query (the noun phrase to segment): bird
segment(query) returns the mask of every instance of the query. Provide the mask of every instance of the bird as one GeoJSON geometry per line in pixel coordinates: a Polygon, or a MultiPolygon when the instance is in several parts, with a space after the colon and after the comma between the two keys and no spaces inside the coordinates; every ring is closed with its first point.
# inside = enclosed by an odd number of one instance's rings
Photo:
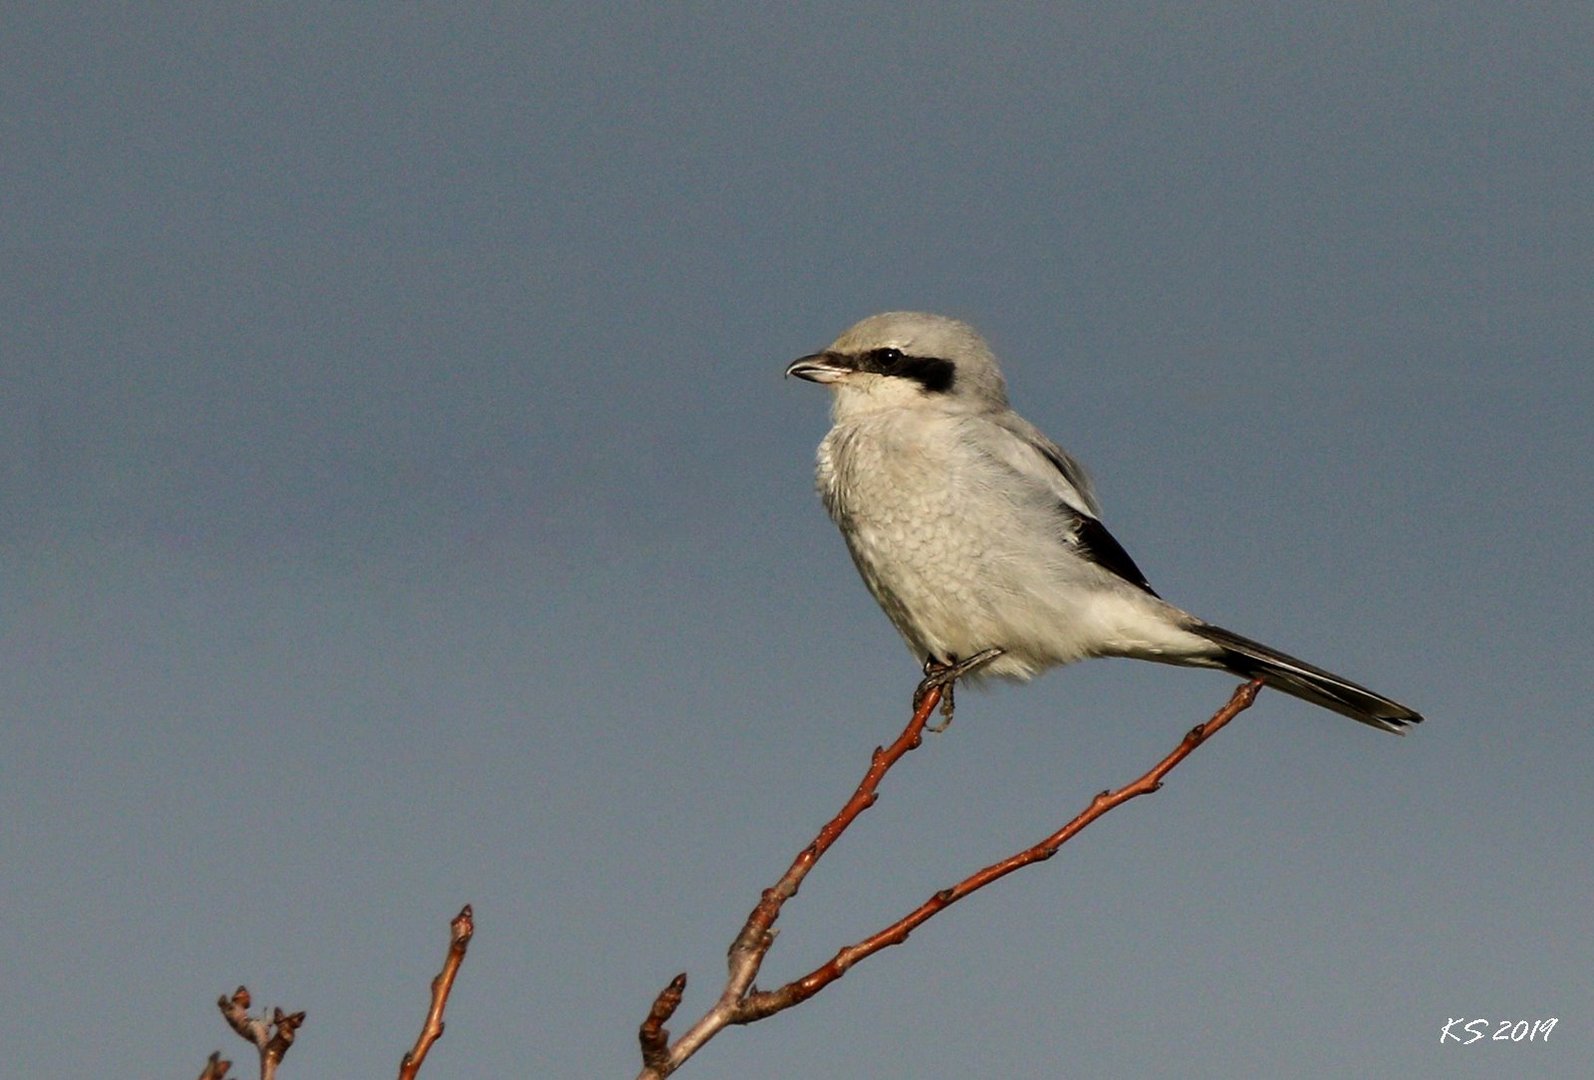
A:
{"type": "Polygon", "coordinates": [[[832,426],[817,449],[816,488],[870,593],[929,672],[980,662],[970,676],[1026,681],[1042,671],[1095,657],[1122,657],[1231,672],[1387,732],[1402,733],[1423,719],[1417,712],[1357,683],[1205,621],[1164,600],[1104,523],[1092,483],[1077,461],[1011,408],[997,357],[973,327],[958,319],[923,312],[893,311],[864,318],[824,349],[790,362],[784,374],[826,386],[831,393],[832,426]]]}

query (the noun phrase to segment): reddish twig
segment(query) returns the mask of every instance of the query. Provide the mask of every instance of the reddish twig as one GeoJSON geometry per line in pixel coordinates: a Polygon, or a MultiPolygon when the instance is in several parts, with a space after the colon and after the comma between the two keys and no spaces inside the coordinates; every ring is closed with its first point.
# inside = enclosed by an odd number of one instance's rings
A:
{"type": "Polygon", "coordinates": [[[844,975],[852,965],[888,947],[904,943],[914,929],[958,901],[1018,869],[1050,858],[1068,841],[1101,816],[1132,799],[1158,791],[1165,776],[1200,745],[1252,704],[1263,683],[1256,680],[1239,686],[1228,701],[1212,718],[1189,731],[1179,745],[1148,772],[1119,790],[1105,790],[1067,824],[1038,843],[974,873],[951,887],[939,891],[903,918],[863,940],[840,950],[831,960],[808,974],[773,991],[747,995],[743,1007],[750,1021],[802,1002],[844,975]]]}
{"type": "Polygon", "coordinates": [[[400,1080],[413,1080],[418,1074],[429,1050],[444,1032],[443,1014],[455,980],[474,932],[473,909],[468,903],[452,921],[450,943],[443,967],[431,984],[431,1002],[423,1027],[414,1046],[402,1059],[399,1074],[400,1080]]]}
{"type": "Polygon", "coordinates": [[[671,995],[677,981],[684,990],[685,978],[681,976],[661,993],[641,1031],[645,1064],[638,1080],[663,1080],[728,1024],[743,1022],[739,1017],[741,1006],[774,939],[773,926],[785,901],[795,894],[806,875],[848,826],[877,800],[877,787],[885,775],[905,754],[921,745],[923,728],[944,694],[940,685],[926,685],[916,697],[914,711],[906,728],[889,747],[876,747],[867,771],[848,801],[796,858],[775,886],[765,890],[728,951],[729,977],[718,1002],[673,1046],[665,1048],[658,1044],[668,1040],[662,1027],[679,1003],[679,994],[671,995]]]}
{"type": "Polygon", "coordinates": [[[907,939],[912,930],[966,896],[1024,866],[1046,860],[1081,830],[1117,806],[1160,788],[1163,778],[1195,749],[1252,704],[1262,684],[1256,680],[1238,687],[1225,705],[1207,721],[1191,730],[1175,749],[1139,779],[1116,791],[1102,791],[1081,814],[1039,843],[987,867],[935,895],[898,921],[840,952],[814,971],[773,991],[757,991],[752,983],[774,939],[774,924],[784,903],[794,895],[809,871],[857,817],[876,802],[879,781],[907,753],[921,744],[926,723],[954,681],[943,672],[928,676],[916,694],[914,712],[906,728],[889,747],[875,749],[867,772],[851,797],[794,861],[776,885],[765,891],[729,950],[729,976],[724,990],[710,1011],[671,1047],[664,1026],[679,1004],[687,978],[681,974],[660,994],[640,1032],[644,1062],[638,1080],[663,1080],[727,1025],[752,1023],[806,1000],[846,973],[856,962],[907,939]]]}
{"type": "Polygon", "coordinates": [[[219,1051],[211,1054],[207,1061],[206,1065],[199,1076],[198,1080],[227,1080],[227,1075],[231,1068],[232,1062],[226,1059],[222,1059],[219,1051]]]}
{"type": "Polygon", "coordinates": [[[250,993],[241,985],[230,998],[225,996],[218,999],[218,1005],[225,1019],[234,1031],[257,1048],[260,1058],[260,1080],[274,1080],[277,1066],[295,1041],[297,1029],[304,1023],[306,1015],[303,1011],[287,1015],[279,1008],[274,1009],[270,1019],[250,1016],[247,1010],[251,1003],[250,993]]]}
{"type": "Polygon", "coordinates": [[[650,1068],[662,1076],[669,1063],[669,1033],[664,1027],[679,1006],[687,983],[687,976],[684,972],[679,974],[660,992],[639,1032],[639,1038],[645,1071],[650,1068]]]}

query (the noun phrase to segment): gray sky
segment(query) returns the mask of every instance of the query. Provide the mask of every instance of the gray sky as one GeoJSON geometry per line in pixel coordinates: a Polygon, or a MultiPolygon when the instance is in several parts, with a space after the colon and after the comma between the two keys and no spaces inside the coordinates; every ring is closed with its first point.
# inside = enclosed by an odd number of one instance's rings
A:
{"type": "MultiPolygon", "coordinates": [[[[353,5],[8,6],[0,17],[0,239],[0,1044],[14,1076],[189,1076],[213,1048],[247,1060],[212,1003],[237,985],[310,1016],[283,1076],[385,1075],[414,1037],[454,911],[473,902],[480,928],[426,1077],[633,1075],[636,1023],[676,970],[693,977],[678,1029],[710,1004],[739,921],[901,724],[917,668],[863,590],[811,491],[812,449],[826,427],[824,393],[779,371],[873,310],[923,307],[975,320],[999,350],[1019,409],[1092,466],[1111,527],[1166,597],[1422,709],[1429,724],[1397,740],[1270,693],[1149,798],[1117,811],[1052,860],[969,900],[795,1012],[721,1036],[683,1077],[1575,1076],[1594,1052],[1589,491],[1594,487],[1594,8],[1455,5],[1238,7],[706,6],[433,8],[353,5]],[[1440,1028],[1453,1016],[1561,1021],[1546,1045],[1439,1045],[1440,1028]]],[[[910,757],[789,908],[763,983],[794,977],[973,869],[1047,834],[1099,790],[1134,778],[1228,695],[1224,677],[1104,661],[962,698],[956,726],[910,757]]]]}

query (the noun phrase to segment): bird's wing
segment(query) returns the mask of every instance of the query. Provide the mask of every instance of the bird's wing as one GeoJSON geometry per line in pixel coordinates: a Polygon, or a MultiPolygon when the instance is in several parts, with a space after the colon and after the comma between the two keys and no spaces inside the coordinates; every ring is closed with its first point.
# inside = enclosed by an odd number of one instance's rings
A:
{"type": "Polygon", "coordinates": [[[995,429],[990,448],[995,458],[1031,483],[1038,483],[1056,498],[1064,538],[1080,555],[1153,596],[1157,595],[1129,554],[1099,520],[1099,509],[1091,483],[1083,467],[1031,424],[1010,411],[1003,415],[989,418],[995,429]]]}
{"type": "Polygon", "coordinates": [[[995,449],[998,457],[1016,472],[1043,485],[1055,493],[1060,500],[1092,517],[1099,517],[1100,513],[1092,484],[1083,466],[1026,420],[1010,410],[988,418],[996,429],[995,449]]]}
{"type": "Polygon", "coordinates": [[[1159,597],[1130,555],[1097,518],[1077,514],[1074,523],[1072,541],[1081,554],[1126,581],[1154,597],[1159,597]]]}

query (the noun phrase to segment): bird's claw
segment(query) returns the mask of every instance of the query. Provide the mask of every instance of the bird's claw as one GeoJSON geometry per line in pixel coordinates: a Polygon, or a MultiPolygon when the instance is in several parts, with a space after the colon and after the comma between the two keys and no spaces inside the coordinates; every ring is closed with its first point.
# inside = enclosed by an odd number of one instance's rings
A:
{"type": "Polygon", "coordinates": [[[940,710],[943,720],[939,723],[926,724],[927,730],[940,733],[950,726],[954,713],[954,688],[957,680],[989,663],[1001,655],[1004,650],[991,647],[964,660],[948,664],[941,663],[933,658],[927,659],[924,666],[925,676],[916,689],[914,696],[914,709],[918,709],[927,694],[938,689],[942,692],[940,710]]]}

